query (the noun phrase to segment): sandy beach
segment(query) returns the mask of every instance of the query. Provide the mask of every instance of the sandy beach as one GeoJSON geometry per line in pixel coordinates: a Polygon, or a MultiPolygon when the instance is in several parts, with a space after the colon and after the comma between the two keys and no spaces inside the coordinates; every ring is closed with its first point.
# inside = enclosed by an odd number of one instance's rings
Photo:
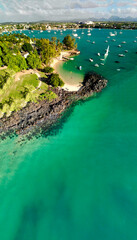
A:
{"type": "MultiPolygon", "coordinates": [[[[50,65],[53,69],[54,67],[54,71],[59,74],[58,69],[59,64],[61,64],[64,62],[62,61],[67,61],[67,59],[66,60],[63,58],[67,58],[70,57],[72,53],[72,51],[62,51],[60,56],[56,58],[53,59],[51,64],[50,65]]],[[[63,78],[63,80],[65,84],[63,87],[63,89],[67,90],[68,91],[78,91],[81,86],[81,85],[80,81],[78,84],[68,84],[68,82],[65,82],[65,78],[63,78]]]]}

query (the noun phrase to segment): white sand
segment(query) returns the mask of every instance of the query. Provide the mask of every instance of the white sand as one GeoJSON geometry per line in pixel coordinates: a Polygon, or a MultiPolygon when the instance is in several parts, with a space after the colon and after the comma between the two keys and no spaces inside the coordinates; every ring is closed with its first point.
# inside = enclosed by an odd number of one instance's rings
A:
{"type": "MultiPolygon", "coordinates": [[[[58,73],[58,64],[62,63],[63,62],[62,57],[68,57],[70,56],[70,52],[62,51],[61,54],[61,56],[57,58],[55,58],[53,59],[51,64],[50,65],[53,69],[54,67],[55,72],[58,73]]],[[[70,91],[78,91],[80,89],[81,85],[80,83],[78,84],[69,84],[65,82],[65,79],[63,79],[63,80],[65,84],[62,88],[65,90],[70,91]]]]}

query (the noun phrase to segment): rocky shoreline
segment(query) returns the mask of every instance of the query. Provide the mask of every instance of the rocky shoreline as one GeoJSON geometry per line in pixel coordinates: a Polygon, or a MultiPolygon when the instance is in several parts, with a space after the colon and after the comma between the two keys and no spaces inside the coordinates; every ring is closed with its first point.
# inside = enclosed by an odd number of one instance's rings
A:
{"type": "Polygon", "coordinates": [[[17,112],[11,113],[13,114],[9,117],[3,117],[0,121],[0,134],[5,133],[10,133],[25,134],[31,131],[36,127],[40,128],[44,127],[45,131],[49,129],[58,119],[60,119],[63,113],[69,106],[75,102],[80,100],[85,99],[93,95],[94,93],[101,92],[103,88],[107,87],[107,80],[106,80],[99,75],[95,73],[88,73],[85,77],[81,87],[78,91],[74,92],[67,91],[61,88],[56,88],[52,89],[57,95],[58,97],[52,101],[50,102],[47,100],[43,100],[37,103],[30,103],[24,108],[17,112]]]}

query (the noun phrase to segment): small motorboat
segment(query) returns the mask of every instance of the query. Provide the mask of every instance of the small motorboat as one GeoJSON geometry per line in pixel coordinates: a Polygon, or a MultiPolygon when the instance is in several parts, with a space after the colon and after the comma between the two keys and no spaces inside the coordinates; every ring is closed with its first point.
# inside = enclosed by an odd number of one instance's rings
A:
{"type": "Polygon", "coordinates": [[[99,56],[102,54],[98,53],[96,54],[99,56]]]}
{"type": "Polygon", "coordinates": [[[105,42],[108,43],[107,39],[105,42]]]}
{"type": "Polygon", "coordinates": [[[125,53],[128,53],[128,50],[125,50],[125,53]]]}
{"type": "Polygon", "coordinates": [[[73,58],[68,58],[72,61],[75,59],[73,58]]]}
{"type": "Polygon", "coordinates": [[[117,46],[120,48],[123,46],[119,45],[117,46]]]}
{"type": "Polygon", "coordinates": [[[126,41],[123,41],[122,44],[126,44],[126,41]]]}
{"type": "Polygon", "coordinates": [[[119,57],[125,57],[125,55],[123,54],[118,54],[119,57]]]}
{"type": "Polygon", "coordinates": [[[91,33],[86,34],[89,36],[91,36],[91,33]]]}
{"type": "Polygon", "coordinates": [[[100,64],[104,66],[104,63],[102,63],[100,64]]]}
{"type": "Polygon", "coordinates": [[[88,60],[91,62],[95,61],[91,58],[88,60]]]}
{"type": "Polygon", "coordinates": [[[93,41],[92,44],[95,44],[95,41],[93,41]]]}
{"type": "Polygon", "coordinates": [[[96,64],[93,66],[98,67],[99,67],[99,64],[96,64]]]}
{"type": "Polygon", "coordinates": [[[110,36],[115,36],[115,33],[110,32],[110,36]]]}
{"type": "Polygon", "coordinates": [[[82,70],[82,66],[79,66],[79,70],[82,70]]]}
{"type": "Polygon", "coordinates": [[[122,69],[117,69],[117,71],[120,71],[122,69]]]}

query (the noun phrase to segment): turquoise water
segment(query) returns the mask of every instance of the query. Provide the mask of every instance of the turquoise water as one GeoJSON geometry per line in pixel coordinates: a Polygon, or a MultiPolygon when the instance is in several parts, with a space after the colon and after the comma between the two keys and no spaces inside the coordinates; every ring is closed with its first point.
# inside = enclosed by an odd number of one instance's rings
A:
{"type": "MultiPolygon", "coordinates": [[[[76,60],[64,64],[60,69],[61,74],[67,74],[67,70],[74,72],[79,75],[83,75],[86,71],[93,70],[101,74],[108,79],[108,86],[103,92],[83,103],[76,106],[71,113],[55,132],[47,137],[42,136],[37,139],[26,140],[25,142],[21,141],[21,137],[8,138],[0,143],[0,240],[41,240],[45,239],[50,240],[67,240],[72,239],[85,240],[127,240],[136,239],[137,233],[137,131],[136,123],[137,123],[137,56],[137,43],[133,43],[137,36],[137,31],[123,31],[122,35],[118,33],[116,37],[116,42],[111,42],[112,37],[108,39],[109,43],[105,43],[106,38],[109,34],[109,30],[92,30],[92,36],[83,35],[81,39],[77,39],[79,49],[82,53],[74,59],[76,60]],[[95,62],[100,64],[100,58],[95,54],[99,51],[102,55],[109,44],[110,46],[110,52],[104,66],[97,68],[93,67],[95,62]],[[129,51],[124,58],[118,58],[117,53],[123,53],[126,48],[129,51]],[[116,46],[125,40],[126,42],[121,49],[116,46]],[[92,40],[97,42],[93,45],[85,40],[92,40]],[[77,69],[78,65],[82,65],[82,72],[77,69]],[[89,62],[90,57],[94,58],[94,63],[89,62]],[[115,60],[120,60],[119,64],[114,63],[115,60]],[[115,69],[121,68],[120,73],[115,69]]],[[[54,33],[41,33],[35,32],[36,37],[51,37],[54,33]]],[[[58,32],[55,36],[63,38],[58,32]]],[[[62,34],[66,35],[67,31],[62,34]]]]}

